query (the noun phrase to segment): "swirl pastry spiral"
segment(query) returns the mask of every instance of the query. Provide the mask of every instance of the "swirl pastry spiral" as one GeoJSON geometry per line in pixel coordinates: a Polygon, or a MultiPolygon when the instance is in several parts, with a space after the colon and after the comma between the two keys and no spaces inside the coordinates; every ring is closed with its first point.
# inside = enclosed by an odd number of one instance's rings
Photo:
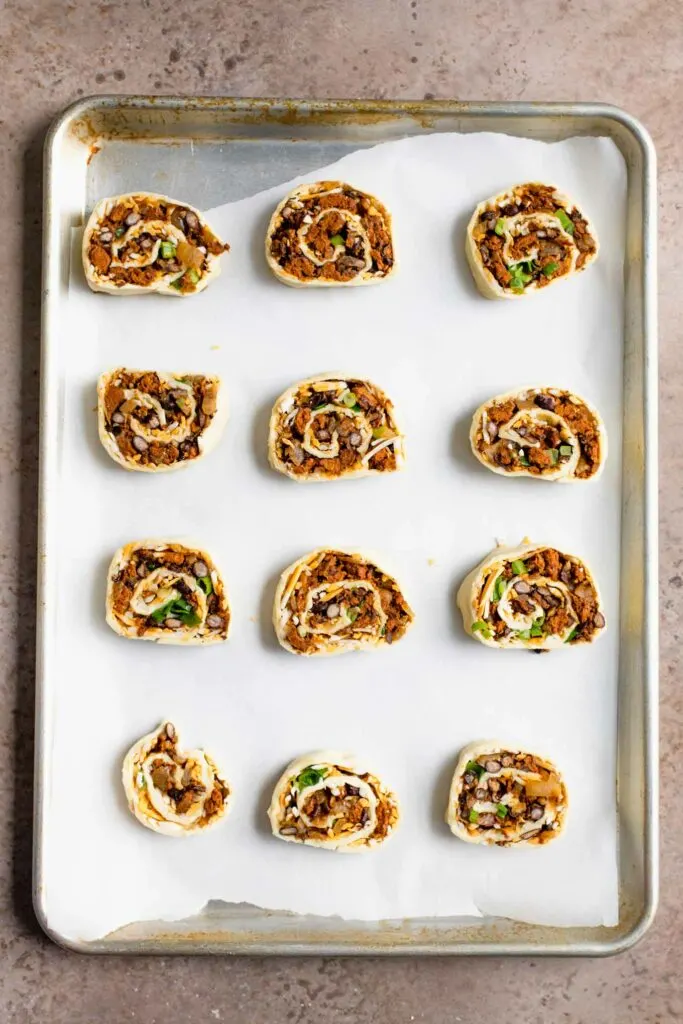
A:
{"type": "Polygon", "coordinates": [[[360,768],[353,757],[329,751],[321,751],[299,757],[289,764],[276,785],[268,812],[273,835],[288,842],[310,845],[344,853],[359,852],[378,846],[396,829],[401,817],[397,798],[377,777],[360,768]]]}
{"type": "Polygon", "coordinates": [[[181,751],[176,727],[169,721],[163,721],[158,729],[145,736],[133,745],[124,759],[122,770],[122,782],[130,810],[141,824],[154,831],[173,837],[183,836],[206,829],[225,817],[229,810],[231,792],[229,786],[211,757],[202,750],[181,751]]]}
{"type": "Polygon", "coordinates": [[[365,285],[382,281],[396,270],[390,214],[377,198],[340,181],[322,181],[298,186],[278,206],[272,216],[266,236],[266,259],[275,276],[283,283],[297,287],[327,287],[365,285]]]}
{"type": "Polygon", "coordinates": [[[111,628],[120,635],[132,639],[152,640],[164,644],[204,645],[227,640],[230,622],[230,610],[224,584],[210,556],[201,549],[166,540],[143,540],[129,543],[117,551],[111,563],[108,575],[106,602],[106,619],[111,628]]]}
{"type": "Polygon", "coordinates": [[[163,195],[139,192],[106,198],[97,203],[86,225],[82,246],[82,259],[87,282],[92,290],[114,294],[154,292],[181,297],[202,291],[220,272],[220,256],[229,249],[208,226],[199,210],[163,195]]]}
{"type": "Polygon", "coordinates": [[[504,649],[550,650],[567,645],[573,646],[594,641],[605,629],[605,619],[597,586],[587,565],[577,557],[546,546],[524,543],[514,548],[499,547],[483,560],[464,580],[458,592],[457,599],[466,631],[486,646],[504,649]]]}
{"type": "Polygon", "coordinates": [[[552,185],[531,182],[518,185],[479,204],[474,211],[467,230],[466,251],[469,264],[478,288],[485,297],[494,299],[517,298],[545,288],[554,282],[584,270],[597,258],[599,245],[595,231],[585,215],[571,199],[552,185]]]}
{"type": "Polygon", "coordinates": [[[148,472],[166,471],[185,466],[207,454],[217,443],[227,417],[227,408],[219,377],[194,374],[171,374],[159,371],[132,370],[121,367],[101,375],[98,382],[98,425],[100,441],[111,458],[125,469],[148,472]]]}
{"type": "Polygon", "coordinates": [[[568,391],[550,387],[537,387],[514,391],[494,397],[479,407],[474,415],[470,432],[470,441],[473,453],[482,464],[497,474],[509,476],[527,476],[539,479],[563,482],[576,482],[594,479],[601,473],[607,454],[607,438],[603,422],[597,411],[584,399],[568,391]]]}
{"type": "Polygon", "coordinates": [[[271,416],[269,434],[269,460],[273,468],[297,481],[320,481],[390,472],[402,468],[404,457],[403,437],[396,423],[393,404],[377,386],[366,380],[335,375],[320,375],[296,384],[283,393],[276,402],[271,416]]]}
{"type": "Polygon", "coordinates": [[[276,591],[273,615],[275,631],[282,646],[293,653],[308,656],[333,655],[366,648],[372,648],[394,643],[403,636],[412,623],[414,616],[396,580],[367,558],[359,554],[321,548],[297,560],[283,572],[276,591]]]}
{"type": "Polygon", "coordinates": [[[567,790],[561,774],[550,760],[495,740],[472,743],[461,751],[453,778],[446,813],[446,821],[454,835],[466,842],[499,846],[524,845],[541,846],[559,836],[564,828],[568,804],[567,790]]]}

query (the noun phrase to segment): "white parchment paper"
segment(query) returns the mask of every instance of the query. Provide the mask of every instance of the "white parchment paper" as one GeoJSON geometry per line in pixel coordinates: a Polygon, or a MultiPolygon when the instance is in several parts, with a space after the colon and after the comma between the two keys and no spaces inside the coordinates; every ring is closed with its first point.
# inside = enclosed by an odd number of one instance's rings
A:
{"type": "Polygon", "coordinates": [[[58,589],[47,596],[50,789],[46,822],[45,899],[49,925],[68,938],[92,939],[134,920],[183,918],[215,899],[352,919],[494,914],[556,925],[615,924],[618,900],[615,769],[625,167],[613,142],[586,138],[551,144],[494,135],[434,135],[362,150],[303,179],[341,178],[377,194],[393,212],[399,274],[375,288],[300,291],[281,286],[265,268],[263,238],[270,212],[295,181],[212,211],[210,221],[232,245],[220,279],[197,298],[111,297],[88,293],[76,263],[63,312],[61,380],[64,426],[56,442],[61,474],[47,514],[60,531],[47,556],[58,562],[58,589]],[[525,535],[583,556],[591,563],[604,595],[609,628],[597,645],[540,656],[487,650],[464,635],[453,599],[460,578],[500,539],[515,543],[525,535]],[[408,468],[392,477],[299,486],[267,468],[266,423],[273,400],[295,380],[327,370],[371,377],[393,397],[407,435],[408,468]],[[319,545],[369,549],[401,579],[418,617],[412,631],[395,648],[331,659],[302,660],[277,647],[269,620],[275,580],[290,560],[319,545]],[[464,227],[476,202],[517,181],[553,181],[585,206],[601,239],[601,257],[587,273],[520,302],[489,302],[476,294],[464,257],[464,227]],[[223,374],[232,410],[223,442],[205,461],[174,474],[126,474],[107,457],[97,440],[95,384],[98,372],[118,365],[223,374]],[[212,551],[227,580],[234,613],[230,642],[213,649],[175,649],[119,639],[104,623],[105,569],[115,548],[133,538],[192,537],[212,551]],[[591,399],[603,413],[611,447],[606,472],[595,485],[566,486],[501,479],[482,468],[469,453],[467,434],[472,411],[486,397],[533,382],[569,387],[591,399]],[[545,848],[500,850],[469,846],[453,838],[442,821],[451,773],[461,745],[491,735],[551,756],[565,773],[571,804],[565,835],[545,848]],[[389,843],[368,855],[344,857],[279,842],[270,837],[265,811],[274,780],[291,757],[322,746],[353,751],[394,788],[403,803],[404,821],[389,843]],[[234,788],[234,809],[225,823],[201,836],[172,841],[141,828],[124,805],[119,763],[130,744],[166,716],[174,721],[184,742],[205,747],[223,767],[234,788]]]}

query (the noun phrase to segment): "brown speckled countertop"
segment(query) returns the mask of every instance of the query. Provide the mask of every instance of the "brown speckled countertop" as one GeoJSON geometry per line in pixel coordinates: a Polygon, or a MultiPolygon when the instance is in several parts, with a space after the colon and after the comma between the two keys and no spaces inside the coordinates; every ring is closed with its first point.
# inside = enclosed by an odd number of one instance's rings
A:
{"type": "Polygon", "coordinates": [[[678,821],[675,759],[683,749],[682,657],[678,648],[683,600],[683,449],[677,447],[677,430],[683,428],[683,305],[680,255],[673,250],[673,229],[682,216],[683,153],[679,104],[683,95],[683,18],[680,0],[377,0],[220,0],[180,4],[162,0],[20,0],[4,6],[0,20],[1,112],[0,183],[5,242],[0,255],[0,425],[0,702],[0,1020],[5,1024],[109,1024],[138,1020],[150,1024],[279,1024],[314,1021],[318,1024],[402,1024],[413,1021],[434,1024],[553,1024],[674,1022],[683,1018],[683,935],[680,892],[683,885],[683,826],[678,821]],[[32,915],[30,893],[35,538],[41,189],[41,149],[46,126],[63,107],[81,95],[118,92],[137,93],[605,101],[625,107],[644,122],[654,137],[660,161],[662,452],[661,482],[663,770],[663,888],[659,916],[649,936],[631,952],[611,960],[405,960],[395,961],[86,958],[62,951],[42,936],[32,915]]]}

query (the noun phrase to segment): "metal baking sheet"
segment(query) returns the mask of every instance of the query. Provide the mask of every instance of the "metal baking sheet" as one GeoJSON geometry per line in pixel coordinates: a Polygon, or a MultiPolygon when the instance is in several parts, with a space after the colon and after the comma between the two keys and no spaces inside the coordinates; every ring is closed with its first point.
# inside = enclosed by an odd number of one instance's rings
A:
{"type": "Polygon", "coordinates": [[[38,602],[34,865],[34,904],[40,922],[53,939],[81,952],[128,953],[388,954],[409,953],[447,954],[604,955],[626,950],[645,933],[655,914],[658,884],[657,831],[657,403],[655,244],[655,159],[652,143],[641,125],[619,109],[597,104],[496,104],[429,101],[417,103],[101,97],[80,101],[65,112],[50,130],[45,149],[45,192],[40,513],[38,602]],[[491,131],[553,141],[576,135],[613,137],[625,159],[629,178],[625,268],[625,330],[621,578],[629,584],[621,592],[618,763],[620,922],[615,928],[548,928],[497,918],[414,919],[400,923],[359,922],[303,917],[215,901],[198,915],[180,922],[137,922],[95,942],[69,942],[48,928],[43,880],[45,807],[49,786],[50,705],[55,696],[49,689],[44,652],[43,613],[54,542],[47,510],[59,467],[50,458],[49,440],[60,430],[60,396],[55,372],[59,324],[58,299],[68,280],[70,229],[82,223],[83,214],[100,196],[125,191],[146,178],[158,182],[160,163],[167,169],[159,190],[182,195],[203,208],[238,199],[335,160],[358,147],[434,131],[462,132],[491,131]]]}

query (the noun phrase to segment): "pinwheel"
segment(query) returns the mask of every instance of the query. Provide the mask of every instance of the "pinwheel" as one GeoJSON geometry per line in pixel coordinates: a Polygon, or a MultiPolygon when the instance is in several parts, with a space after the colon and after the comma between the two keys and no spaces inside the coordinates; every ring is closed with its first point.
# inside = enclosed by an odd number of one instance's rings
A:
{"type": "Polygon", "coordinates": [[[219,378],[194,374],[173,375],[159,371],[147,371],[119,368],[100,376],[98,384],[98,425],[100,439],[105,449],[115,462],[127,469],[150,472],[171,470],[187,465],[207,454],[217,443],[227,417],[227,409],[219,378]]]}
{"type": "Polygon", "coordinates": [[[585,400],[567,390],[545,387],[536,387],[506,393],[491,399],[479,407],[474,415],[470,432],[470,440],[473,454],[484,466],[501,475],[529,476],[540,479],[564,482],[576,482],[594,479],[601,473],[607,454],[607,437],[601,417],[585,400]]]}
{"type": "Polygon", "coordinates": [[[556,281],[586,269],[598,256],[598,241],[594,230],[586,217],[571,199],[551,185],[532,182],[518,185],[478,204],[467,228],[466,254],[477,286],[485,297],[496,299],[520,297],[544,288],[556,281]]]}
{"type": "Polygon", "coordinates": [[[220,272],[219,257],[229,249],[207,225],[200,211],[186,204],[158,194],[139,192],[106,198],[97,203],[86,225],[82,246],[83,265],[87,282],[92,290],[114,294],[154,292],[181,297],[203,290],[220,272]]]}
{"type": "Polygon", "coordinates": [[[106,619],[112,629],[120,635],[132,639],[152,640],[160,643],[194,645],[216,643],[227,639],[230,621],[230,610],[223,582],[210,556],[201,549],[166,540],[143,540],[129,543],[116,552],[109,568],[106,599],[106,619]]]}
{"type": "Polygon", "coordinates": [[[268,448],[270,462],[273,468],[297,481],[320,481],[390,472],[401,468],[404,460],[403,437],[396,423],[393,405],[389,399],[377,386],[366,380],[334,375],[323,375],[310,378],[289,388],[276,402],[271,415],[268,448]]]}
{"type": "Polygon", "coordinates": [[[408,605],[396,580],[384,572],[374,563],[360,554],[320,548],[297,560],[283,572],[276,591],[273,616],[275,630],[281,645],[292,653],[309,656],[333,655],[366,648],[373,648],[394,643],[402,637],[413,621],[413,613],[408,605]]]}
{"type": "Polygon", "coordinates": [[[300,287],[323,287],[365,285],[381,281],[395,271],[396,266],[391,229],[391,216],[381,202],[371,195],[339,181],[323,181],[298,186],[278,206],[272,216],[266,236],[266,259],[275,276],[285,284],[300,287]]]}
{"type": "Polygon", "coordinates": [[[553,763],[547,759],[495,740],[472,743],[461,752],[453,778],[446,813],[446,821],[454,835],[470,843],[509,846],[514,844],[543,845],[560,835],[564,827],[568,801],[566,788],[561,775],[553,763]]]}
{"type": "Polygon", "coordinates": [[[229,812],[230,787],[210,756],[201,750],[181,751],[176,729],[170,721],[164,721],[158,728],[135,743],[123,760],[122,781],[130,810],[144,827],[169,836],[180,837],[209,828],[229,812]]]}
{"type": "Polygon", "coordinates": [[[605,629],[605,619],[597,586],[589,569],[579,558],[549,547],[524,542],[518,547],[498,547],[467,576],[460,587],[457,598],[466,631],[486,646],[503,649],[520,648],[541,651],[593,642],[605,629]]]}
{"type": "Polygon", "coordinates": [[[326,751],[301,756],[289,764],[276,785],[268,813],[273,835],[283,840],[348,853],[368,850],[382,843],[398,826],[400,814],[397,798],[378,778],[359,767],[353,757],[326,751]]]}

